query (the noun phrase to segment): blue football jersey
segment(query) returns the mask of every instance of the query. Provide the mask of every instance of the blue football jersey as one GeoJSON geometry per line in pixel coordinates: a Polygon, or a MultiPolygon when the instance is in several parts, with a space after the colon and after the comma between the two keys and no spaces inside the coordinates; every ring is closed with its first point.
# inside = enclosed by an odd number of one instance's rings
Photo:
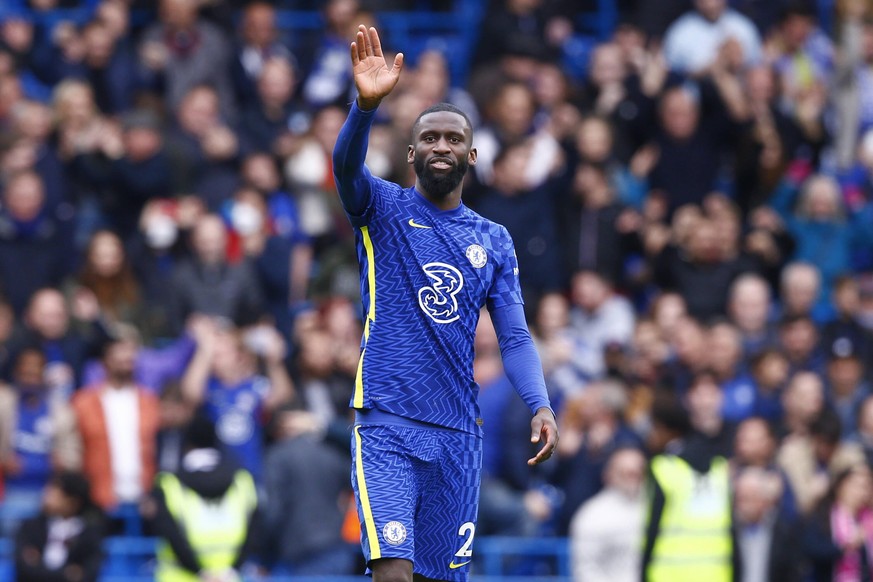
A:
{"type": "Polygon", "coordinates": [[[478,387],[473,379],[473,343],[481,307],[492,309],[523,302],[519,284],[517,263],[512,239],[505,228],[475,213],[462,204],[448,211],[439,210],[413,188],[405,188],[372,176],[370,206],[359,216],[349,216],[355,227],[364,313],[366,322],[352,405],[356,409],[376,409],[428,423],[479,434],[478,387]]]}

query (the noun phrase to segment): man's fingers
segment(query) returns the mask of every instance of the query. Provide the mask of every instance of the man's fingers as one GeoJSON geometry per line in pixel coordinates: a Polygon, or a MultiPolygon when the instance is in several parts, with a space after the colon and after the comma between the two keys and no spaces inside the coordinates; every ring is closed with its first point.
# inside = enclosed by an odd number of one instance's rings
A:
{"type": "Polygon", "coordinates": [[[365,51],[366,56],[373,56],[373,47],[371,43],[370,33],[364,25],[359,25],[359,33],[363,38],[363,44],[365,51]]]}
{"type": "Polygon", "coordinates": [[[543,422],[539,417],[534,417],[531,423],[531,442],[535,443],[539,442],[543,426],[543,422]]]}
{"type": "Polygon", "coordinates": [[[404,57],[403,53],[397,53],[395,56],[394,62],[391,73],[395,75],[399,75],[401,70],[403,66],[404,57]]]}
{"type": "Polygon", "coordinates": [[[367,58],[365,40],[364,37],[365,35],[359,30],[356,35],[356,43],[358,59],[362,61],[367,58]]]}
{"type": "Polygon", "coordinates": [[[353,67],[357,66],[359,64],[360,60],[358,52],[357,43],[353,41],[350,45],[350,49],[351,59],[353,67]]]}
{"type": "Polygon", "coordinates": [[[378,57],[383,56],[381,44],[377,31],[374,27],[370,27],[369,32],[369,40],[372,47],[373,54],[378,57]]]}

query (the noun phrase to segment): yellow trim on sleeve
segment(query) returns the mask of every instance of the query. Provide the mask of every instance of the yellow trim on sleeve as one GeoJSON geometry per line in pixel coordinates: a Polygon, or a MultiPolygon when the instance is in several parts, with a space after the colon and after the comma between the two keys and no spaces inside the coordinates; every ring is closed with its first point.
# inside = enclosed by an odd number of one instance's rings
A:
{"type": "Polygon", "coordinates": [[[353,397],[353,407],[358,408],[363,407],[363,370],[364,358],[366,350],[366,342],[369,338],[370,328],[370,323],[375,320],[376,310],[376,285],[374,251],[372,241],[369,234],[369,228],[366,226],[361,227],[362,239],[366,254],[367,260],[367,276],[369,299],[369,307],[364,329],[364,342],[365,346],[361,353],[358,364],[355,380],[355,387],[353,397]]]}
{"type": "Polygon", "coordinates": [[[359,498],[364,518],[364,523],[370,548],[370,559],[375,560],[381,558],[381,550],[367,490],[362,459],[362,441],[359,432],[359,426],[354,426],[354,434],[356,447],[355,466],[356,476],[358,487],[359,498]]]}

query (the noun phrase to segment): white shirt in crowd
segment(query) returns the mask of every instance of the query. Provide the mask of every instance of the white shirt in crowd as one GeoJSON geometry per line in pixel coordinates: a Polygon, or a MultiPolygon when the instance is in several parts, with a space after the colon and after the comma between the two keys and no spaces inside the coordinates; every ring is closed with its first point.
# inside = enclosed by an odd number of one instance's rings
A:
{"type": "Polygon", "coordinates": [[[109,441],[114,492],[119,502],[133,502],[138,500],[142,494],[141,479],[141,456],[139,434],[138,394],[132,386],[121,388],[109,388],[103,391],[101,399],[109,441]]]}
{"type": "Polygon", "coordinates": [[[760,37],[753,23],[748,18],[733,10],[727,8],[716,21],[709,21],[696,11],[688,12],[671,25],[666,32],[664,46],[665,57],[670,68],[675,71],[685,73],[697,73],[710,66],[714,61],[722,45],[729,39],[735,39],[742,47],[744,62],[747,66],[760,62],[762,58],[762,47],[760,37]]]}
{"type": "Polygon", "coordinates": [[[584,503],[577,511],[570,525],[571,563],[574,582],[639,582],[641,565],[645,506],[643,494],[631,497],[616,489],[606,488],[584,503]]]}

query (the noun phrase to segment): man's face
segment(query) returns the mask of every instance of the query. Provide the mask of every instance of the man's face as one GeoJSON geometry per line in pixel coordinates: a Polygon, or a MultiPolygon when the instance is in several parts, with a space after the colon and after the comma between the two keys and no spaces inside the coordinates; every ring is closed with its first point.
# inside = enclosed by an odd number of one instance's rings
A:
{"type": "Polygon", "coordinates": [[[135,342],[126,340],[117,342],[107,349],[104,359],[104,364],[107,370],[111,375],[122,378],[132,378],[134,371],[137,352],[137,346],[135,342]]]}
{"type": "Polygon", "coordinates": [[[469,166],[476,163],[476,151],[472,146],[472,130],[461,115],[446,110],[427,114],[422,117],[414,128],[413,143],[408,150],[408,162],[413,164],[418,181],[427,195],[437,198],[445,198],[461,184],[469,166]]]}
{"type": "Polygon", "coordinates": [[[718,19],[724,11],[726,7],[726,0],[695,0],[695,7],[702,16],[708,20],[713,21],[718,20],[718,19]]]}

